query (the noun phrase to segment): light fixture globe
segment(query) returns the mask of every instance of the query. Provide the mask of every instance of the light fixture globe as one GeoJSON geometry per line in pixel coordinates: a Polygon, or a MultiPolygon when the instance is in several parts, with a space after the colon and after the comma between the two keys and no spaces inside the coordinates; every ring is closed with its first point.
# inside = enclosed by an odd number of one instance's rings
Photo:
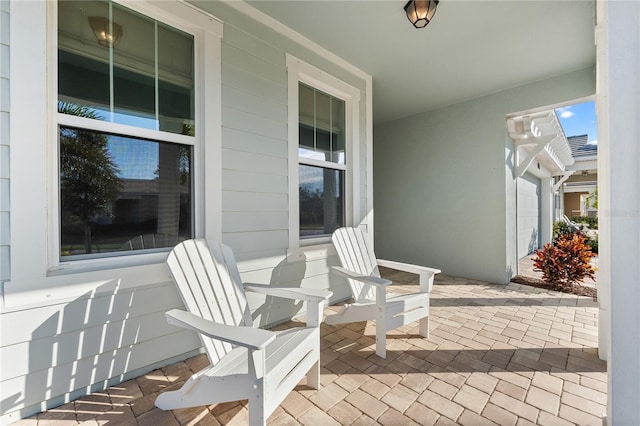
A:
{"type": "Polygon", "coordinates": [[[105,47],[116,47],[121,39],[122,33],[122,27],[118,24],[104,17],[92,16],[88,18],[90,25],[99,44],[105,47]]]}
{"type": "Polygon", "coordinates": [[[438,3],[439,5],[439,0],[409,0],[404,7],[407,17],[415,28],[423,28],[427,26],[435,14],[438,3]]]}

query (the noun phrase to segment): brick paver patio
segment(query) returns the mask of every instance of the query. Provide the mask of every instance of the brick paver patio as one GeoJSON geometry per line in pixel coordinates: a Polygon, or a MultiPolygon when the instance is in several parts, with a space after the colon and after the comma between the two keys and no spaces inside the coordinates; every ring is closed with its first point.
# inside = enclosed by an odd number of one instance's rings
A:
{"type": "MultiPolygon", "coordinates": [[[[356,323],[345,326],[322,326],[322,388],[317,391],[300,384],[268,419],[271,425],[332,425],[336,424],[431,425],[461,424],[466,425],[601,425],[606,406],[606,364],[597,357],[597,303],[591,299],[514,284],[503,286],[439,275],[432,294],[431,335],[428,340],[419,336],[417,324],[393,331],[388,340],[387,359],[375,356],[374,331],[371,323],[356,323]]],[[[165,412],[154,407],[153,402],[161,390],[179,387],[186,378],[209,362],[201,355],[150,373],[19,422],[20,425],[61,426],[81,423],[88,425],[240,425],[248,423],[247,401],[165,412]]],[[[382,273],[398,284],[394,291],[411,289],[417,282],[416,276],[387,270],[382,273]]],[[[293,321],[277,328],[285,328],[297,323],[293,321]]]]}

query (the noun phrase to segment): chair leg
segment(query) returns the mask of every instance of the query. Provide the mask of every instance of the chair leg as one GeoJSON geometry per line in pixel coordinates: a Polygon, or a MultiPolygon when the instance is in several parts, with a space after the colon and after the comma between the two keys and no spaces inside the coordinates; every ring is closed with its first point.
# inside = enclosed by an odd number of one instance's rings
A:
{"type": "Polygon", "coordinates": [[[382,358],[386,358],[386,323],[383,308],[379,308],[378,316],[375,321],[376,333],[376,354],[382,358]]]}
{"type": "Polygon", "coordinates": [[[429,316],[428,316],[419,320],[419,334],[425,338],[429,338],[429,316]]]}
{"type": "Polygon", "coordinates": [[[262,379],[259,379],[254,385],[249,396],[248,400],[249,422],[250,425],[266,426],[266,419],[267,417],[265,412],[266,408],[266,397],[264,393],[264,383],[262,379]]]}
{"type": "Polygon", "coordinates": [[[307,386],[308,386],[314,389],[319,389],[320,385],[320,364],[318,360],[311,368],[308,372],[306,376],[307,382],[307,386]]]}

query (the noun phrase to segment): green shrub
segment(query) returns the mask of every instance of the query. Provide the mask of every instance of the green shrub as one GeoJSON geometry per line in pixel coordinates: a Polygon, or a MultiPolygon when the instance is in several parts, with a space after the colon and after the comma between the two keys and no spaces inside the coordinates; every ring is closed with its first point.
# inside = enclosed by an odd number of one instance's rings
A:
{"type": "Polygon", "coordinates": [[[582,223],[586,224],[590,229],[598,229],[598,218],[596,217],[584,216],[575,216],[570,218],[571,220],[572,221],[579,224],[582,223]]]}
{"type": "Polygon", "coordinates": [[[593,237],[586,236],[585,239],[585,244],[591,247],[591,249],[592,253],[597,254],[598,254],[598,238],[597,236],[593,237]]]}
{"type": "Polygon", "coordinates": [[[555,242],[560,236],[573,234],[577,231],[575,228],[563,221],[557,221],[559,222],[554,222],[553,227],[553,231],[552,240],[555,244],[555,242]]]}
{"type": "Polygon", "coordinates": [[[595,278],[595,272],[590,263],[592,255],[591,248],[585,244],[586,237],[579,231],[578,232],[559,235],[554,244],[547,244],[541,249],[535,252],[536,256],[534,259],[534,270],[543,273],[543,280],[549,283],[557,283],[563,285],[567,285],[581,281],[586,277],[595,278]]]}

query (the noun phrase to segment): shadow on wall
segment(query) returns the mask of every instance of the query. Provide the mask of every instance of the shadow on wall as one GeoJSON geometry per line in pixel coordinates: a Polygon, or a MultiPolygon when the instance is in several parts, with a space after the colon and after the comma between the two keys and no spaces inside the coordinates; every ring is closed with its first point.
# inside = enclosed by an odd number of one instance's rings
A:
{"type": "MultiPolygon", "coordinates": [[[[256,323],[255,325],[263,328],[283,321],[286,319],[295,315],[303,309],[304,302],[302,301],[266,296],[263,303],[251,314],[256,323]]],[[[293,256],[287,256],[274,268],[269,283],[271,286],[292,287],[300,288],[303,280],[306,274],[306,263],[305,259],[293,258],[293,256]]],[[[251,293],[247,293],[248,298],[255,296],[259,296],[251,293]]],[[[250,301],[250,306],[256,306],[251,300],[250,301]]]]}
{"type": "MultiPolygon", "coordinates": [[[[23,342],[3,348],[5,359],[15,360],[13,368],[3,371],[3,376],[1,409],[3,417],[11,417],[10,413],[15,412],[16,420],[65,403],[91,392],[96,391],[152,370],[162,362],[200,347],[197,338],[168,325],[164,317],[164,311],[183,306],[173,284],[154,285],[138,288],[120,289],[119,280],[111,280],[72,301],[59,305],[59,309],[35,328],[32,333],[21,338],[23,342]]],[[[30,311],[21,311],[23,315],[28,315],[30,311]]],[[[41,309],[56,309],[51,306],[41,309]]]]}
{"type": "Polygon", "coordinates": [[[530,240],[528,244],[528,248],[527,255],[529,255],[539,248],[539,234],[538,229],[534,228],[533,229],[531,235],[530,240]]]}

